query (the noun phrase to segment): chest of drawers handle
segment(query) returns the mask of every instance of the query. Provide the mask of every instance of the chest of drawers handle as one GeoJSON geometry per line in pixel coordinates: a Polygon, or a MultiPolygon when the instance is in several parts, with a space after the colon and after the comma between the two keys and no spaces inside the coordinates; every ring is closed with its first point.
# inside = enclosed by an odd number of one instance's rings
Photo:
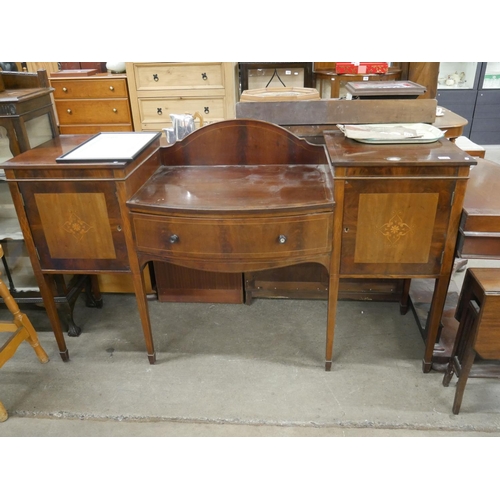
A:
{"type": "Polygon", "coordinates": [[[201,75],[203,80],[207,80],[208,78],[206,73],[202,73],[201,75]]]}
{"type": "Polygon", "coordinates": [[[279,244],[285,244],[287,240],[287,239],[286,235],[280,235],[279,234],[278,239],[279,244]]]}
{"type": "Polygon", "coordinates": [[[207,106],[205,107],[204,108],[204,112],[205,114],[209,114],[210,112],[209,107],[207,106]]]}
{"type": "Polygon", "coordinates": [[[110,91],[114,91],[114,87],[112,86],[109,87],[110,91]]]}
{"type": "Polygon", "coordinates": [[[114,108],[111,110],[115,113],[117,113],[117,109],[115,108],[114,108]]]}
{"type": "Polygon", "coordinates": [[[70,114],[72,114],[72,110],[71,109],[67,109],[67,113],[70,114]]]}
{"type": "Polygon", "coordinates": [[[162,108],[157,108],[157,113],[158,115],[162,115],[162,108]]]}
{"type": "Polygon", "coordinates": [[[171,244],[174,244],[179,242],[179,236],[175,234],[174,234],[170,236],[169,240],[171,244]]]}
{"type": "Polygon", "coordinates": [[[65,87],[62,88],[63,92],[67,92],[69,90],[65,87]]]}
{"type": "Polygon", "coordinates": [[[155,82],[158,82],[159,80],[159,78],[157,74],[153,74],[153,78],[155,82]]]}

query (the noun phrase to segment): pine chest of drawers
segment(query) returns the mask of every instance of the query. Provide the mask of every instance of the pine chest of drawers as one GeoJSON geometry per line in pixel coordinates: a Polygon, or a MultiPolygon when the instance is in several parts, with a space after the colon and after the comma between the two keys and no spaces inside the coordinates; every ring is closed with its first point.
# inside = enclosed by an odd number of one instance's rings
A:
{"type": "Polygon", "coordinates": [[[51,85],[54,89],[54,98],[61,134],[89,134],[101,132],[122,131],[133,131],[130,103],[126,75],[99,74],[91,77],[58,77],[51,79],[51,85]]]}
{"type": "Polygon", "coordinates": [[[216,122],[235,117],[235,106],[238,91],[237,63],[209,62],[182,62],[180,63],[127,63],[127,73],[133,120],[135,130],[158,131],[172,126],[170,114],[198,113],[202,117],[205,124],[216,122]]]}

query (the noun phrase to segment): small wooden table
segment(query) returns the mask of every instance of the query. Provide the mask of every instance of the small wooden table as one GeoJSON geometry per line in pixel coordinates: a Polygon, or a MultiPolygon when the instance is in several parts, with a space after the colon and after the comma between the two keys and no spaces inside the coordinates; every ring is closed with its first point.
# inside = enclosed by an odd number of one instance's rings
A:
{"type": "Polygon", "coordinates": [[[457,257],[467,259],[500,259],[500,197],[498,191],[500,184],[500,165],[491,161],[483,159],[477,159],[477,165],[471,168],[470,175],[464,200],[464,205],[460,225],[457,247],[457,257]]]}
{"type": "MultiPolygon", "coordinates": [[[[464,200],[454,256],[463,259],[500,259],[500,201],[497,194],[497,190],[500,183],[500,165],[488,160],[477,158],[477,164],[471,167],[464,200]]],[[[434,368],[441,372],[450,358],[457,333],[458,324],[454,317],[460,291],[451,283],[444,308],[442,320],[442,327],[435,350],[434,361],[434,368]]],[[[432,287],[428,280],[419,280],[413,283],[410,292],[411,305],[419,326],[423,331],[432,298],[432,287]]]]}
{"type": "Polygon", "coordinates": [[[443,112],[443,116],[437,116],[433,124],[436,127],[444,131],[446,137],[452,141],[464,134],[463,133],[464,127],[468,124],[468,120],[453,112],[445,108],[442,108],[443,112]]]}
{"type": "Polygon", "coordinates": [[[454,373],[458,376],[455,397],[453,405],[453,413],[458,415],[468,377],[489,378],[500,378],[500,365],[486,362],[485,361],[500,360],[500,269],[478,268],[468,268],[466,273],[455,316],[460,323],[457,333],[451,358],[443,380],[443,385],[447,387],[454,373]],[[475,365],[476,354],[481,358],[482,363],[475,365]]]}

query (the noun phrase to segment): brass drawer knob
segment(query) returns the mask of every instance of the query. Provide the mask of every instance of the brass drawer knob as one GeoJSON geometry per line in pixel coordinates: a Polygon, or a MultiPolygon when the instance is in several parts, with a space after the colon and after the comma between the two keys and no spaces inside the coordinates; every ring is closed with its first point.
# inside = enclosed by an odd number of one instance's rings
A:
{"type": "Polygon", "coordinates": [[[284,235],[279,235],[278,240],[279,244],[285,244],[287,240],[287,237],[284,235]]]}
{"type": "Polygon", "coordinates": [[[67,92],[69,90],[65,87],[62,88],[63,92],[67,92]]]}
{"type": "Polygon", "coordinates": [[[112,111],[115,113],[117,113],[117,109],[115,108],[114,107],[112,111]]]}
{"type": "Polygon", "coordinates": [[[112,86],[109,87],[110,91],[114,91],[114,87],[112,86]]]}
{"type": "Polygon", "coordinates": [[[67,113],[70,114],[72,114],[72,110],[71,109],[67,109],[67,113]]]}
{"type": "Polygon", "coordinates": [[[174,244],[179,242],[179,236],[175,234],[174,234],[170,236],[169,240],[171,244],[174,244]]]}

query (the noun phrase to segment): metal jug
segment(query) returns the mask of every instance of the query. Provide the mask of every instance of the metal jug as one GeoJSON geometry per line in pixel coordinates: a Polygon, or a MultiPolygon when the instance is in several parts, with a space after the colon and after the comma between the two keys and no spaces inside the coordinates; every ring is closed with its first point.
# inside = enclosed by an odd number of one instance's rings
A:
{"type": "Polygon", "coordinates": [[[203,126],[203,118],[197,111],[193,114],[169,114],[172,121],[173,128],[168,128],[164,129],[167,138],[167,142],[171,143],[182,139],[195,130],[195,118],[199,118],[200,122],[200,127],[203,126]]]}

